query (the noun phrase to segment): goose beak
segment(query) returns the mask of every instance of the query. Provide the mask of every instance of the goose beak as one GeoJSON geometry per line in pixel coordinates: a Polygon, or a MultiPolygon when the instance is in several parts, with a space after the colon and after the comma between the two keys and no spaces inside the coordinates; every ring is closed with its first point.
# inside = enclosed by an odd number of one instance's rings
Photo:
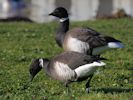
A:
{"type": "Polygon", "coordinates": [[[34,77],[35,76],[30,75],[29,80],[29,82],[33,82],[32,81],[34,77]]]}
{"type": "Polygon", "coordinates": [[[53,13],[50,13],[49,16],[54,15],[53,13]]]}
{"type": "Polygon", "coordinates": [[[22,90],[24,90],[28,88],[32,81],[34,77],[31,75],[30,76],[30,77],[26,84],[23,85],[22,90]]]}
{"type": "Polygon", "coordinates": [[[29,79],[25,85],[24,85],[22,89],[25,90],[23,89],[27,89],[33,80],[34,76],[30,74],[29,79]]]}

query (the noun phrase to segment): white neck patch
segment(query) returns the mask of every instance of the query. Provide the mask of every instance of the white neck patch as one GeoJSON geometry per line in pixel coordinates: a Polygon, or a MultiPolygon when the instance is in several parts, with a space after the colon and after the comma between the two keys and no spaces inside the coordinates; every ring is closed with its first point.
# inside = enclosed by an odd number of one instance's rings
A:
{"type": "Polygon", "coordinates": [[[39,60],[39,64],[42,68],[43,66],[43,59],[41,57],[39,60]]]}
{"type": "Polygon", "coordinates": [[[60,22],[63,22],[69,19],[68,17],[64,18],[59,19],[60,22]]]}

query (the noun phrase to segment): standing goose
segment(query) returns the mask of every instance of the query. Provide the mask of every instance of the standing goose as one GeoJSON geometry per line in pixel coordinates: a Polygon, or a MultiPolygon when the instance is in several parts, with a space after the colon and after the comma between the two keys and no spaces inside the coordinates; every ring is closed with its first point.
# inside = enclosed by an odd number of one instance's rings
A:
{"type": "Polygon", "coordinates": [[[59,46],[64,48],[65,51],[73,51],[87,54],[92,55],[98,55],[107,50],[111,48],[123,48],[124,46],[120,41],[113,38],[109,36],[105,36],[101,34],[90,28],[74,28],[70,30],[69,29],[69,18],[68,13],[66,9],[62,7],[58,7],[51,13],[48,15],[54,16],[58,18],[59,18],[60,24],[59,22],[59,27],[55,36],[56,41],[59,46]]]}
{"type": "Polygon", "coordinates": [[[86,89],[89,94],[90,81],[92,77],[91,77],[96,70],[98,66],[103,66],[106,64],[103,62],[99,60],[104,60],[104,58],[97,57],[91,56],[76,52],[70,51],[68,52],[64,52],[59,55],[55,57],[51,60],[41,58],[37,59],[34,59],[31,64],[29,69],[31,77],[31,81],[39,71],[43,68],[48,75],[55,79],[60,81],[64,83],[67,88],[68,86],[68,84],[72,82],[78,81],[82,81],[88,79],[88,77],[90,77],[87,83],[86,84],[86,89]]]}

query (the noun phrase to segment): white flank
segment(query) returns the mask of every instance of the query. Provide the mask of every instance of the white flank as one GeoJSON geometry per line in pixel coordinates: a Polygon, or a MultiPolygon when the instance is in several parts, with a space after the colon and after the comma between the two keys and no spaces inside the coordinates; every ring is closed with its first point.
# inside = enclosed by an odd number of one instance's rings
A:
{"type": "MultiPolygon", "coordinates": [[[[67,46],[66,51],[73,51],[83,53],[87,53],[87,52],[90,47],[88,43],[81,41],[75,38],[69,37],[69,38],[66,45],[67,46]]],[[[109,42],[108,45],[95,48],[93,50],[92,54],[95,55],[101,54],[103,52],[109,49],[114,48],[123,48],[124,46],[122,43],[118,42],[109,42]]]]}
{"type": "Polygon", "coordinates": [[[69,19],[68,16],[67,18],[62,18],[58,20],[61,22],[63,22],[69,19]]]}
{"type": "Polygon", "coordinates": [[[76,75],[77,73],[78,78],[86,76],[88,76],[96,71],[97,67],[103,66],[107,65],[103,62],[99,61],[100,62],[93,62],[93,63],[80,66],[79,67],[75,69],[76,75]]]}
{"type": "Polygon", "coordinates": [[[109,48],[124,48],[124,45],[120,42],[109,42],[108,45],[109,48]]]}
{"type": "Polygon", "coordinates": [[[82,53],[86,53],[89,48],[89,44],[85,42],[83,42],[75,38],[70,37],[67,42],[68,51],[73,51],[82,53]]]}
{"type": "Polygon", "coordinates": [[[57,69],[55,69],[58,76],[62,78],[59,78],[63,81],[72,80],[74,78],[75,74],[75,72],[74,71],[70,69],[68,65],[60,62],[56,62],[55,64],[55,68],[57,69]]]}
{"type": "Polygon", "coordinates": [[[41,57],[39,60],[39,64],[42,68],[43,66],[43,59],[41,57]]]}

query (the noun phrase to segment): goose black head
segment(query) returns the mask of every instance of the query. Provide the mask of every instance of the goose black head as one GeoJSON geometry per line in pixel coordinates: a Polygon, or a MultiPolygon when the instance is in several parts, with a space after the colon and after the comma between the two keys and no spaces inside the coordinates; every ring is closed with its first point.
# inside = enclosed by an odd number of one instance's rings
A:
{"type": "Polygon", "coordinates": [[[30,75],[30,81],[32,81],[35,76],[38,72],[40,72],[41,69],[45,66],[46,66],[46,64],[50,61],[48,59],[38,58],[36,59],[34,59],[31,64],[29,69],[30,75]]]}
{"type": "Polygon", "coordinates": [[[48,15],[54,16],[60,18],[67,18],[68,16],[68,14],[67,10],[63,7],[59,7],[57,8],[51,13],[48,15]]]}

